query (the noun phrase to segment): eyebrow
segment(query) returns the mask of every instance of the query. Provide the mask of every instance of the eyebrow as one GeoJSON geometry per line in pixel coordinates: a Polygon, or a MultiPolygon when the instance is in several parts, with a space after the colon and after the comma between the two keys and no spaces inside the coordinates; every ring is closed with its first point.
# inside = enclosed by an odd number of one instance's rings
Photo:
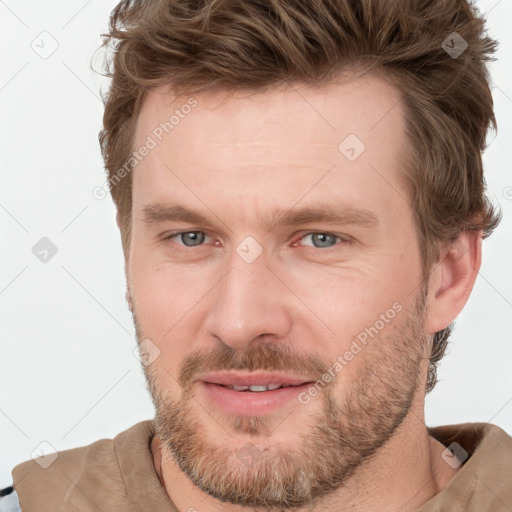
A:
{"type": "MultiPolygon", "coordinates": [[[[284,210],[275,208],[270,216],[271,222],[267,223],[268,230],[272,230],[277,226],[295,226],[314,223],[330,223],[342,225],[358,225],[364,227],[374,227],[378,225],[379,221],[375,213],[365,209],[361,209],[341,203],[317,206],[297,208],[284,210]]],[[[169,204],[156,203],[145,205],[141,210],[143,223],[150,225],[155,225],[167,222],[181,222],[213,227],[212,221],[205,215],[178,204],[169,204]]]]}
{"type": "Polygon", "coordinates": [[[295,226],[303,224],[316,223],[330,223],[342,225],[348,225],[353,224],[368,227],[373,227],[379,224],[378,218],[373,212],[363,209],[358,209],[348,205],[335,204],[330,206],[324,205],[320,207],[305,207],[298,209],[290,209],[283,211],[274,211],[273,218],[273,226],[279,225],[288,226],[295,226]]]}
{"type": "Polygon", "coordinates": [[[141,210],[143,215],[142,219],[145,224],[158,224],[169,221],[189,223],[192,224],[202,224],[211,225],[211,222],[206,217],[183,206],[179,205],[169,205],[158,203],[146,205],[141,210]]]}

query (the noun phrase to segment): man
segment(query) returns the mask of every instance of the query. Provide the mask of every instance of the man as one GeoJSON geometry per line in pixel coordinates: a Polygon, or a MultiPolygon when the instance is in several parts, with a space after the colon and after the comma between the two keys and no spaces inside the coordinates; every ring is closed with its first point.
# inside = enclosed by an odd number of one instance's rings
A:
{"type": "Polygon", "coordinates": [[[323,0],[313,2],[232,0],[209,2],[122,1],[112,13],[109,41],[114,47],[112,79],[100,138],[125,253],[128,303],[134,318],[143,367],[157,412],[154,421],[141,422],[113,439],[62,452],[48,468],[30,460],[13,468],[14,487],[23,512],[56,510],[263,511],[512,510],[512,439],[495,425],[478,423],[426,428],[424,416],[424,396],[436,383],[436,365],[444,353],[452,324],[469,297],[481,264],[481,242],[497,225],[500,217],[486,198],[481,156],[489,124],[495,124],[486,66],[495,49],[477,12],[465,0],[423,2],[323,0]]]}

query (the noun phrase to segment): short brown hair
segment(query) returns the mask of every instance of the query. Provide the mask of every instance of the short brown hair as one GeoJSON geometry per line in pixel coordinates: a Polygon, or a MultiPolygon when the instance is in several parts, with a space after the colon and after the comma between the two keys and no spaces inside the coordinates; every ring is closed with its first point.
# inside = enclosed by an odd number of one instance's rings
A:
{"type": "MultiPolygon", "coordinates": [[[[497,43],[486,35],[483,20],[476,7],[465,0],[124,0],[112,11],[109,33],[104,36],[104,45],[114,51],[105,73],[113,79],[105,99],[104,126],[99,138],[113,198],[120,216],[123,250],[127,259],[131,237],[132,173],[115,182],[116,174],[129,160],[133,147],[136,122],[147,92],[161,85],[168,85],[173,92],[180,94],[214,89],[259,91],[292,82],[318,86],[334,81],[344,69],[359,67],[385,77],[401,91],[410,148],[407,168],[402,170],[411,194],[425,277],[439,259],[441,246],[454,241],[462,231],[482,232],[486,238],[500,222],[500,214],[486,198],[481,152],[486,148],[486,137],[489,126],[496,127],[486,62],[493,59],[497,43]]],[[[443,355],[451,326],[434,335],[427,390],[432,390],[436,380],[436,364],[443,355]]]]}

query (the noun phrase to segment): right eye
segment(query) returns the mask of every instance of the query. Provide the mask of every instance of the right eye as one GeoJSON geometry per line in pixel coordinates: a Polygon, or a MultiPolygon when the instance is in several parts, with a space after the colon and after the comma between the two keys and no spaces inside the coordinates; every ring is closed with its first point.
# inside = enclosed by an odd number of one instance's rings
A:
{"type": "Polygon", "coordinates": [[[176,241],[180,245],[187,247],[201,246],[207,237],[207,235],[202,231],[183,231],[179,232],[176,232],[164,237],[164,240],[172,240],[176,241]]]}

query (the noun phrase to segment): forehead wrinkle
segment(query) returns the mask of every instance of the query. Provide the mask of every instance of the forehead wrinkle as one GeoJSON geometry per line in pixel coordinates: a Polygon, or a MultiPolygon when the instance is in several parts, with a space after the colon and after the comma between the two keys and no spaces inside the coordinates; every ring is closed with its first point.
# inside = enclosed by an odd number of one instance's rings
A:
{"type": "Polygon", "coordinates": [[[290,146],[295,146],[302,147],[306,144],[311,146],[326,147],[335,147],[338,145],[335,143],[319,142],[313,142],[309,141],[303,142],[287,142],[285,141],[279,142],[251,141],[249,142],[234,142],[230,143],[212,142],[208,142],[208,145],[219,147],[238,147],[261,146],[269,146],[273,147],[290,146]]]}

